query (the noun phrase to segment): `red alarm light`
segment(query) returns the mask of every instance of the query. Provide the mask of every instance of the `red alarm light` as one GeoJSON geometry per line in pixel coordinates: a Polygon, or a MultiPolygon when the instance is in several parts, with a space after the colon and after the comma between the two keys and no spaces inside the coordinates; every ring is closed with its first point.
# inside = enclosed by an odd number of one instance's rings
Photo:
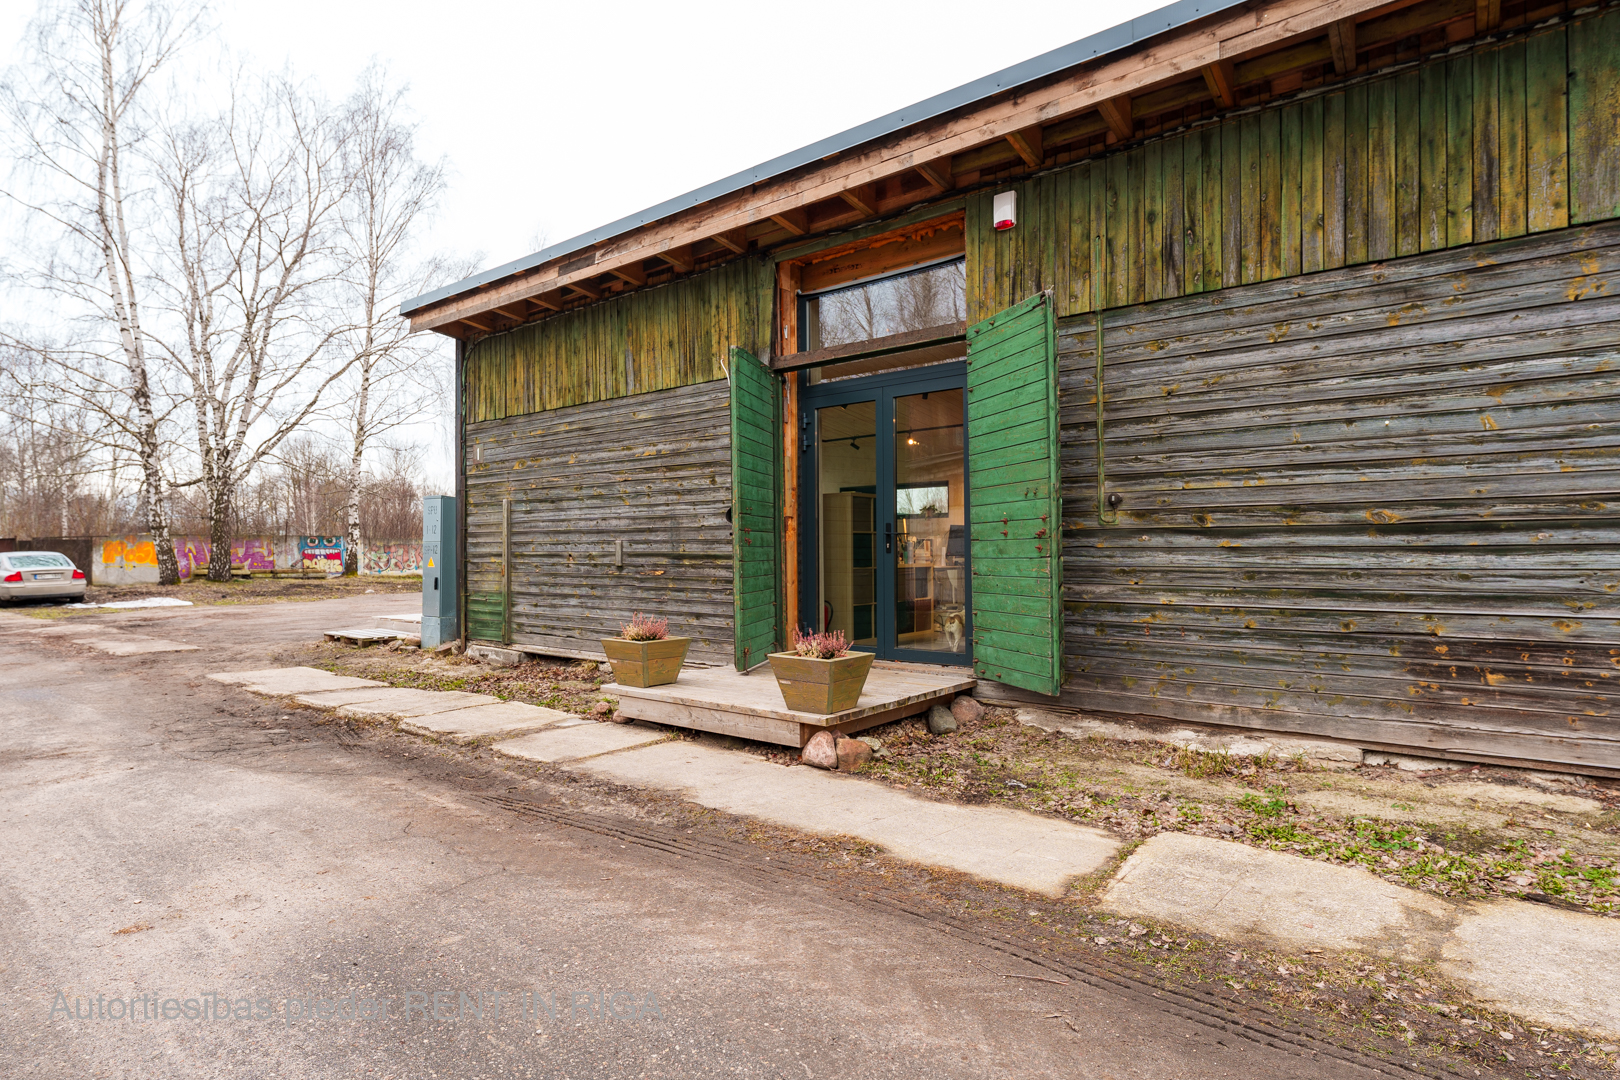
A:
{"type": "Polygon", "coordinates": [[[994,230],[1003,231],[1013,228],[1016,224],[1016,191],[1007,191],[996,194],[993,198],[992,218],[994,230]]]}

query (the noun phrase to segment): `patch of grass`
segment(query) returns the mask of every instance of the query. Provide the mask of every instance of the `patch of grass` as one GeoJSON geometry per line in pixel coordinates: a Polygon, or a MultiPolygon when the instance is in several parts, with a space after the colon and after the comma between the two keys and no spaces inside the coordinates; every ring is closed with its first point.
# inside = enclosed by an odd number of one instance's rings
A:
{"type": "Polygon", "coordinates": [[[1266,794],[1271,797],[1263,800],[1256,794],[1246,794],[1239,799],[1238,805],[1262,818],[1278,818],[1289,811],[1290,807],[1286,797],[1286,789],[1278,785],[1266,788],[1266,794]]]}

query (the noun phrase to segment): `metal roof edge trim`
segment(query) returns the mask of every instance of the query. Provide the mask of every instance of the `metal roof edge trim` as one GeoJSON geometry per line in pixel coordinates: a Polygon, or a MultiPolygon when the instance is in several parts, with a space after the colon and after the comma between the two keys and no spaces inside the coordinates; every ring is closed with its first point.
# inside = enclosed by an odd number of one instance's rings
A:
{"type": "Polygon", "coordinates": [[[451,297],[516,274],[818,160],[836,154],[999,93],[1082,64],[1205,17],[1250,2],[1246,0],[1179,0],[1166,6],[826,138],[531,254],[406,301],[399,308],[402,316],[451,297]]]}

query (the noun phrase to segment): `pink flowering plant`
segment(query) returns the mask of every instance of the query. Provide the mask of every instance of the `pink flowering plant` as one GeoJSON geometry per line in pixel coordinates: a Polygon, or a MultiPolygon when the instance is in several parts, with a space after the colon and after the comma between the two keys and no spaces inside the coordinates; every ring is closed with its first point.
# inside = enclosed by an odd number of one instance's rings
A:
{"type": "Polygon", "coordinates": [[[665,640],[668,636],[668,618],[657,618],[638,612],[633,614],[630,621],[623,625],[621,635],[624,640],[639,642],[665,640]]]}
{"type": "Polygon", "coordinates": [[[801,634],[796,629],[792,633],[792,651],[798,656],[826,660],[835,659],[849,655],[849,648],[842,630],[820,633],[801,634]]]}

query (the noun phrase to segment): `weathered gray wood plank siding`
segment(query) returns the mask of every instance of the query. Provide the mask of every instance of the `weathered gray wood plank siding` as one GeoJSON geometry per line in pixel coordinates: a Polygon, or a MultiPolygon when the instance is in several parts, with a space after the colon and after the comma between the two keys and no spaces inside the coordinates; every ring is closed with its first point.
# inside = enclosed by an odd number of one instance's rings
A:
{"type": "Polygon", "coordinates": [[[468,632],[474,640],[502,640],[502,499],[511,498],[511,643],[561,653],[600,653],[599,638],[613,636],[635,610],[669,617],[671,634],[692,636],[691,659],[729,664],[732,651],[732,565],[729,406],[726,380],[722,380],[472,424],[466,427],[468,632]],[[616,565],[618,540],[623,542],[623,566],[616,565]]]}
{"type": "Polygon", "coordinates": [[[1105,489],[1122,497],[1116,528],[1100,525],[1097,506],[1094,316],[1067,319],[1059,328],[1064,476],[1067,706],[1316,734],[1393,747],[1620,769],[1620,267],[1620,225],[1610,223],[1110,311],[1105,321],[1105,489]]]}

